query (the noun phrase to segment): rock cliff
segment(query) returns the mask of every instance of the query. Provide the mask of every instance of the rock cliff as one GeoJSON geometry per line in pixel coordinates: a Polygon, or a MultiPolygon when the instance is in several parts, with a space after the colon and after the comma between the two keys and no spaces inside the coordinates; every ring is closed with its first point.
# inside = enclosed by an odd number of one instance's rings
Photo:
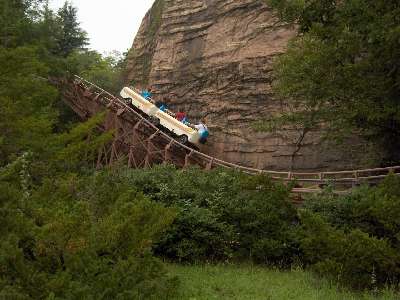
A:
{"type": "Polygon", "coordinates": [[[144,19],[128,57],[126,82],[139,86],[151,86],[156,93],[155,98],[163,98],[174,111],[186,111],[194,123],[204,116],[210,128],[211,136],[209,144],[201,151],[228,161],[252,167],[268,169],[288,169],[307,170],[333,168],[348,168],[360,163],[352,157],[351,152],[324,146],[319,140],[319,133],[315,132],[307,135],[302,148],[297,149],[298,133],[289,131],[282,134],[258,133],[251,128],[254,121],[282,111],[287,106],[274,98],[271,86],[273,79],[272,67],[274,58],[284,52],[289,40],[297,34],[295,28],[281,22],[263,0],[157,0],[144,19]]]}

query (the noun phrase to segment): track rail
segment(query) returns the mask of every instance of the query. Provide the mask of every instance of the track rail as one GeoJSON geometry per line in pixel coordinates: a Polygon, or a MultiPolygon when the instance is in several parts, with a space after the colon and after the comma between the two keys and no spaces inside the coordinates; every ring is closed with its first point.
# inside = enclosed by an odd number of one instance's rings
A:
{"type": "Polygon", "coordinates": [[[296,181],[298,187],[294,188],[293,192],[298,194],[321,193],[323,187],[329,185],[334,186],[337,194],[346,193],[353,187],[364,183],[375,184],[390,174],[400,175],[400,166],[380,168],[327,172],[299,172],[263,170],[246,167],[224,161],[205,154],[180,143],[155,126],[139,113],[129,106],[121,99],[104,90],[100,87],[78,76],[74,76],[72,80],[57,82],[63,93],[63,99],[82,119],[86,119],[101,111],[107,110],[107,116],[102,130],[115,130],[114,139],[110,146],[100,150],[97,163],[98,167],[125,159],[129,166],[137,168],[162,163],[172,163],[179,167],[186,167],[190,165],[196,165],[208,170],[218,167],[233,169],[252,175],[261,174],[269,175],[273,180],[287,182],[296,181]]]}

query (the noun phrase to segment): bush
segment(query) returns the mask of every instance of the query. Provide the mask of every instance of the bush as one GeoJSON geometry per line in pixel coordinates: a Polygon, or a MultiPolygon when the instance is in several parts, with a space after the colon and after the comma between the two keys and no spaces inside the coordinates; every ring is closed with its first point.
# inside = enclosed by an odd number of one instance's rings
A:
{"type": "Polygon", "coordinates": [[[371,188],[366,186],[360,188],[356,190],[351,194],[346,196],[338,197],[329,194],[312,198],[305,203],[305,207],[310,210],[323,216],[334,226],[345,230],[358,229],[378,238],[384,238],[389,240],[392,246],[400,250],[400,178],[393,175],[388,177],[380,184],[376,187],[371,188]]]}
{"type": "Polygon", "coordinates": [[[180,261],[196,261],[200,260],[209,261],[215,261],[228,259],[233,256],[233,251],[231,242],[234,238],[234,229],[232,225],[223,222],[217,218],[215,214],[208,209],[194,206],[189,204],[178,208],[178,216],[173,224],[157,245],[156,250],[156,254],[172,259],[180,261]]]}
{"type": "Polygon", "coordinates": [[[252,259],[258,262],[288,264],[298,253],[297,241],[294,233],[297,227],[297,214],[289,199],[289,192],[287,188],[278,184],[273,184],[269,178],[264,176],[258,176],[252,177],[238,172],[222,169],[205,172],[196,168],[184,170],[177,170],[171,166],[157,166],[152,169],[144,170],[126,170],[119,176],[128,178],[130,185],[139,189],[152,199],[166,205],[178,208],[178,215],[173,225],[157,246],[156,250],[158,254],[165,255],[170,258],[187,261],[204,260],[224,260],[232,258],[243,259],[252,259]]]}
{"type": "Polygon", "coordinates": [[[280,184],[274,184],[267,176],[259,176],[251,177],[243,174],[236,178],[232,188],[227,187],[224,193],[219,196],[210,208],[214,210],[221,216],[222,220],[233,225],[237,234],[236,239],[236,244],[234,248],[239,258],[250,258],[259,263],[286,265],[290,264],[295,256],[299,253],[296,238],[296,229],[298,224],[297,213],[290,200],[288,189],[280,184]]]}
{"type": "Polygon", "coordinates": [[[322,217],[306,211],[302,211],[301,220],[303,229],[300,241],[301,249],[303,253],[303,260],[306,264],[311,265],[313,270],[324,276],[329,276],[342,283],[359,289],[376,287],[399,282],[400,276],[400,257],[399,252],[392,248],[387,240],[375,238],[357,229],[349,231],[348,233],[334,228],[324,221],[322,217]]]}
{"type": "Polygon", "coordinates": [[[129,186],[115,179],[112,173],[105,172],[86,178],[69,176],[65,179],[48,179],[28,194],[18,192],[18,183],[14,189],[8,175],[0,178],[0,195],[5,191],[7,195],[13,195],[10,200],[0,196],[0,203],[1,223],[8,231],[2,231],[0,247],[0,299],[11,299],[139,299],[165,299],[173,294],[177,286],[177,279],[169,276],[160,261],[153,257],[151,250],[153,245],[173,221],[176,214],[174,210],[153,202],[129,186]]]}
{"type": "Polygon", "coordinates": [[[357,288],[370,287],[387,283],[399,282],[400,276],[400,260],[399,256],[400,250],[400,178],[393,175],[388,177],[376,187],[362,186],[348,195],[339,197],[328,193],[316,196],[306,201],[305,206],[306,211],[302,215],[303,232],[304,236],[301,241],[301,247],[304,252],[304,262],[311,264],[317,272],[330,274],[344,283],[348,283],[357,288]]]}

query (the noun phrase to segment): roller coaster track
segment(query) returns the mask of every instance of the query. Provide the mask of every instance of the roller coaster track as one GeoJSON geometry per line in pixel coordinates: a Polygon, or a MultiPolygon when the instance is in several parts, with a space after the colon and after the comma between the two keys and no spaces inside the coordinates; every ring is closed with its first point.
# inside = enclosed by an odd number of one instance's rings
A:
{"type": "Polygon", "coordinates": [[[129,167],[134,168],[149,167],[155,164],[170,163],[180,168],[185,168],[191,165],[195,165],[207,170],[219,167],[233,169],[252,175],[261,174],[266,174],[276,181],[298,183],[292,191],[296,194],[317,193],[322,193],[322,187],[330,185],[334,187],[334,192],[338,194],[347,193],[354,187],[364,183],[375,184],[391,173],[400,176],[400,166],[384,168],[329,172],[321,172],[305,173],[285,171],[271,171],[245,167],[218,159],[205,154],[180,143],[155,126],[141,114],[129,106],[121,99],[104,90],[96,85],[75,75],[74,79],[58,81],[57,84],[61,89],[64,101],[84,120],[102,111],[107,111],[104,123],[101,129],[105,131],[113,131],[113,142],[99,150],[97,164],[98,168],[118,162],[126,162],[129,167]]]}

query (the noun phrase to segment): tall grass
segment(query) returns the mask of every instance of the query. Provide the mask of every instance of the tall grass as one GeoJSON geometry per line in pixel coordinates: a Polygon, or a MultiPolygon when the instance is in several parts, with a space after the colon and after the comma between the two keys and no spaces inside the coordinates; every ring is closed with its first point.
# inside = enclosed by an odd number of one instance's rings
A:
{"type": "Polygon", "coordinates": [[[356,293],[344,290],[337,285],[321,278],[317,278],[313,275],[300,269],[294,269],[290,271],[282,271],[275,269],[269,269],[258,266],[246,265],[239,266],[235,265],[197,265],[187,266],[172,264],[167,266],[171,274],[179,277],[181,284],[179,295],[176,299],[195,300],[223,299],[280,300],[292,299],[307,300],[334,300],[385,299],[389,300],[400,299],[400,295],[389,289],[387,289],[376,294],[370,292],[356,293]]]}

